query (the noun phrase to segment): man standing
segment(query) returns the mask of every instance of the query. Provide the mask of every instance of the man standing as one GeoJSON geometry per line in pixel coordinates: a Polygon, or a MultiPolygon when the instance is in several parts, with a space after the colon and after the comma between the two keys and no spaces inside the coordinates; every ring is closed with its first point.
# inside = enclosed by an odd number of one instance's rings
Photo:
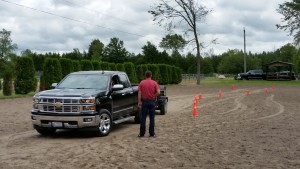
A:
{"type": "Polygon", "coordinates": [[[156,97],[160,95],[160,89],[157,82],[153,80],[152,79],[152,72],[147,70],[145,74],[146,78],[146,79],[141,81],[138,87],[138,107],[141,108],[141,115],[140,132],[139,137],[144,137],[146,128],[146,119],[148,112],[149,114],[150,122],[149,127],[149,131],[150,137],[155,137],[155,133],[154,129],[155,123],[155,109],[156,105],[155,100],[156,102],[156,97]]]}

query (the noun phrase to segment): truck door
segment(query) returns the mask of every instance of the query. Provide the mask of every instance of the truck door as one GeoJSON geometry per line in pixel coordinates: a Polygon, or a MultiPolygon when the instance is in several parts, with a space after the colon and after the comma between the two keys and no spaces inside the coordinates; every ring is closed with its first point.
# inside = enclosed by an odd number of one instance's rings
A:
{"type": "Polygon", "coordinates": [[[124,98],[123,96],[124,101],[122,105],[123,105],[123,109],[125,113],[131,113],[133,110],[134,106],[137,106],[132,104],[136,103],[134,101],[135,98],[137,101],[137,96],[134,96],[134,92],[133,91],[129,80],[126,74],[124,72],[123,74],[119,74],[120,82],[124,87],[124,92],[123,94],[124,98]]]}

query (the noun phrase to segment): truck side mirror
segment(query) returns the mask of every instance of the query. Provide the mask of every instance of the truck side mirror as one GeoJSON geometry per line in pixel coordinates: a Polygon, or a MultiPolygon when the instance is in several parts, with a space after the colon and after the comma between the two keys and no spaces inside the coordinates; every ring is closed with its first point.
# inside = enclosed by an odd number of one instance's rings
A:
{"type": "Polygon", "coordinates": [[[113,84],[112,91],[114,91],[123,90],[124,88],[123,84],[115,84],[114,86],[113,84]]]}
{"type": "Polygon", "coordinates": [[[51,88],[54,89],[57,85],[57,83],[52,83],[51,88]]]}

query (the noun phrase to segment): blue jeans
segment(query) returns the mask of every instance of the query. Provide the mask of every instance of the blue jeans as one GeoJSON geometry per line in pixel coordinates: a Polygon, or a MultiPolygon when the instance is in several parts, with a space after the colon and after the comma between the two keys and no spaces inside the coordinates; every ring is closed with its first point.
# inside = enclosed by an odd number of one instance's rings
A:
{"type": "Polygon", "coordinates": [[[150,123],[149,128],[149,132],[150,136],[154,136],[155,134],[154,130],[155,122],[155,108],[156,104],[154,100],[146,100],[142,101],[141,119],[140,128],[140,134],[141,136],[145,135],[146,125],[146,118],[148,113],[149,113],[150,123]]]}

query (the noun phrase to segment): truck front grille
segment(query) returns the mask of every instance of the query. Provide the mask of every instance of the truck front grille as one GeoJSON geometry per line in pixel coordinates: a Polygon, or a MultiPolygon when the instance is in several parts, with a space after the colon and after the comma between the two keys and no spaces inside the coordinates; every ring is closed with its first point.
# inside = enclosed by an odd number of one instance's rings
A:
{"type": "Polygon", "coordinates": [[[80,100],[78,99],[70,99],[52,98],[41,98],[40,103],[39,102],[40,111],[58,113],[73,113],[80,112],[80,100]]]}

